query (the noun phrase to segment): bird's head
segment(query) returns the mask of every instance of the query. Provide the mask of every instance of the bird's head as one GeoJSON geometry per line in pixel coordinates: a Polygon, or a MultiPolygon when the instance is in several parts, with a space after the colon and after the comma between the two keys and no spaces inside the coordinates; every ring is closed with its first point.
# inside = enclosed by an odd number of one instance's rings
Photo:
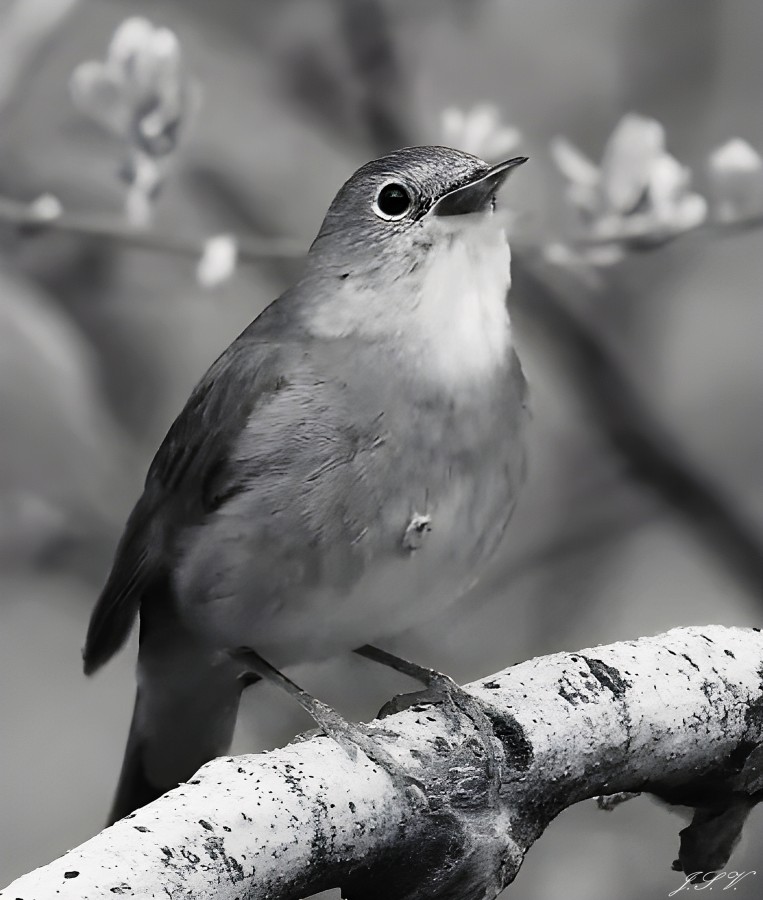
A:
{"type": "Polygon", "coordinates": [[[492,166],[475,156],[452,149],[432,146],[405,148],[362,166],[340,189],[328,211],[308,256],[306,278],[312,285],[311,295],[317,299],[310,314],[316,331],[328,335],[359,334],[372,338],[409,336],[414,343],[435,341],[445,327],[459,333],[478,355],[485,355],[477,345],[483,337],[489,343],[505,317],[504,300],[509,283],[509,251],[500,219],[494,215],[496,193],[514,168],[527,160],[521,156],[492,166]]]}
{"type": "Polygon", "coordinates": [[[493,211],[497,193],[512,169],[526,161],[526,157],[517,157],[493,166],[472,155],[446,147],[428,146],[402,149],[364,165],[343,185],[331,205],[310,251],[313,263],[321,267],[346,267],[350,274],[384,269],[403,270],[406,265],[420,266],[425,249],[454,232],[483,222],[493,211]]]}

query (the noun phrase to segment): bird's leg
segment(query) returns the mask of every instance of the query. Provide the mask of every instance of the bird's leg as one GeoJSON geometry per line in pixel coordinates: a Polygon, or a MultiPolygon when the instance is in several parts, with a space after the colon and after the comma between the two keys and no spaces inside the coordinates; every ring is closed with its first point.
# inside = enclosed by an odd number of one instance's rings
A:
{"type": "Polygon", "coordinates": [[[250,647],[242,647],[230,652],[230,656],[244,667],[241,678],[248,679],[255,675],[274,684],[294,698],[326,734],[339,744],[352,759],[359,750],[373,763],[384,769],[398,786],[404,790],[413,785],[420,786],[416,779],[410,775],[386,752],[363,726],[348,721],[335,710],[310,694],[273,666],[250,647]]]}
{"type": "Polygon", "coordinates": [[[396,696],[383,706],[378,717],[382,718],[421,703],[450,703],[469,718],[477,731],[484,750],[491,802],[497,798],[501,782],[501,767],[495,744],[496,738],[492,723],[478,700],[462,688],[449,676],[427,667],[414,663],[371,645],[364,645],[354,651],[358,655],[391,668],[426,685],[424,690],[396,696]]]}

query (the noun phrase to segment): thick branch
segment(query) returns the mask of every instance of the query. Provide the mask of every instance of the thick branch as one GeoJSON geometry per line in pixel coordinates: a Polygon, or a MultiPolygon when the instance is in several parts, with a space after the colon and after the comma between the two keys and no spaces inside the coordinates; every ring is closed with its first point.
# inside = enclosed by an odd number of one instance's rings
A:
{"type": "Polygon", "coordinates": [[[483,703],[493,725],[502,772],[499,798],[491,803],[483,751],[471,721],[446,705],[417,706],[369,726],[384,753],[395,758],[410,778],[405,788],[360,752],[353,758],[329,738],[316,736],[268,754],[216,760],[201,769],[196,778],[54,862],[13,882],[0,896],[25,900],[129,896],[297,898],[340,884],[347,898],[492,898],[515,877],[528,848],[562,809],[583,799],[616,792],[651,791],[670,801],[698,807],[693,825],[683,833],[681,859],[684,871],[723,865],[749,809],[759,799],[761,742],[763,738],[763,636],[758,631],[716,627],[677,629],[660,636],[531,660],[469,686],[469,691],[483,703]]]}

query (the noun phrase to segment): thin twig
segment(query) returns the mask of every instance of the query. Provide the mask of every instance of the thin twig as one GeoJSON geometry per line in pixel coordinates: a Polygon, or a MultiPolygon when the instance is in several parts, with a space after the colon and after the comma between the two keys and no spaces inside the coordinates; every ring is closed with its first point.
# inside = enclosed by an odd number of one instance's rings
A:
{"type": "MultiPolygon", "coordinates": [[[[207,238],[169,235],[152,230],[136,228],[115,220],[96,215],[63,212],[53,218],[40,215],[32,206],[5,198],[0,198],[0,221],[34,232],[52,231],[117,242],[131,247],[199,259],[207,238]]],[[[270,258],[298,258],[306,254],[304,245],[292,239],[262,239],[244,238],[239,241],[239,256],[240,260],[253,261],[270,258]]]]}
{"type": "Polygon", "coordinates": [[[557,242],[566,243],[579,249],[622,245],[628,249],[649,250],[657,249],[674,240],[699,233],[708,233],[716,236],[727,237],[763,228],[763,213],[730,221],[707,219],[690,227],[663,234],[655,233],[654,229],[643,229],[608,236],[589,234],[576,235],[570,238],[562,238],[557,242]]]}

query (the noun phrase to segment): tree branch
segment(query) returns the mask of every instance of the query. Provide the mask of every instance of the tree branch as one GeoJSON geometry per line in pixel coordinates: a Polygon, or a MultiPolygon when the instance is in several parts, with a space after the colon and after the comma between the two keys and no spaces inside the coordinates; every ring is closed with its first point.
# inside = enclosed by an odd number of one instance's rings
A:
{"type": "Polygon", "coordinates": [[[569,300],[575,286],[562,270],[523,255],[515,257],[512,268],[513,282],[509,298],[529,322],[537,322],[545,341],[550,341],[550,356],[573,386],[591,420],[614,449],[628,464],[630,476],[651,488],[680,515],[705,546],[753,596],[760,597],[763,590],[763,541],[756,525],[688,455],[674,434],[663,423],[653,408],[639,393],[628,374],[593,323],[578,314],[569,300]]]}
{"type": "MultiPolygon", "coordinates": [[[[0,197],[0,222],[31,233],[53,231],[119,243],[124,246],[197,259],[201,256],[207,238],[167,234],[151,229],[131,226],[117,219],[88,213],[60,212],[54,215],[47,215],[38,211],[35,205],[0,197]]],[[[603,237],[586,235],[557,239],[578,249],[603,246],[621,245],[630,250],[646,251],[655,249],[678,238],[706,230],[723,237],[763,228],[763,217],[757,216],[728,223],[709,222],[656,239],[649,233],[603,237]]],[[[305,255],[306,249],[303,243],[291,238],[258,238],[237,236],[239,259],[243,262],[255,263],[267,259],[299,259],[305,255]]],[[[532,242],[517,235],[512,238],[512,246],[526,252],[537,252],[554,241],[532,242]]]]}
{"type": "Polygon", "coordinates": [[[763,229],[763,214],[759,214],[726,221],[710,218],[691,226],[657,235],[653,227],[623,231],[610,235],[603,235],[592,233],[576,234],[572,239],[561,238],[561,243],[568,243],[579,249],[612,246],[621,246],[626,249],[644,251],[657,249],[679,238],[700,234],[707,234],[718,237],[730,237],[743,233],[763,229]]]}
{"type": "MultiPolygon", "coordinates": [[[[0,221],[31,232],[54,231],[85,237],[117,242],[125,246],[157,252],[183,256],[198,260],[202,254],[207,238],[193,238],[160,233],[154,230],[133,227],[118,220],[95,215],[62,212],[52,216],[41,215],[32,204],[23,203],[0,197],[0,221]]],[[[306,248],[300,242],[290,239],[258,239],[250,238],[239,238],[239,259],[249,261],[257,261],[269,258],[302,258],[306,248]]]]}
{"type": "Polygon", "coordinates": [[[472,721],[445,704],[416,706],[368,727],[384,754],[394,757],[408,776],[406,787],[361,753],[352,756],[327,737],[313,736],[268,754],[215,760],[201,769],[196,778],[105,831],[62,858],[15,881],[0,896],[10,898],[142,896],[295,899],[340,884],[346,898],[415,900],[493,898],[515,877],[527,850],[561,810],[588,797],[643,790],[697,809],[693,824],[683,832],[678,865],[687,873],[723,866],[750,808],[763,796],[763,635],[757,630],[713,627],[676,629],[660,636],[531,660],[469,686],[491,719],[502,772],[499,797],[491,802],[484,754],[472,721]]]}

